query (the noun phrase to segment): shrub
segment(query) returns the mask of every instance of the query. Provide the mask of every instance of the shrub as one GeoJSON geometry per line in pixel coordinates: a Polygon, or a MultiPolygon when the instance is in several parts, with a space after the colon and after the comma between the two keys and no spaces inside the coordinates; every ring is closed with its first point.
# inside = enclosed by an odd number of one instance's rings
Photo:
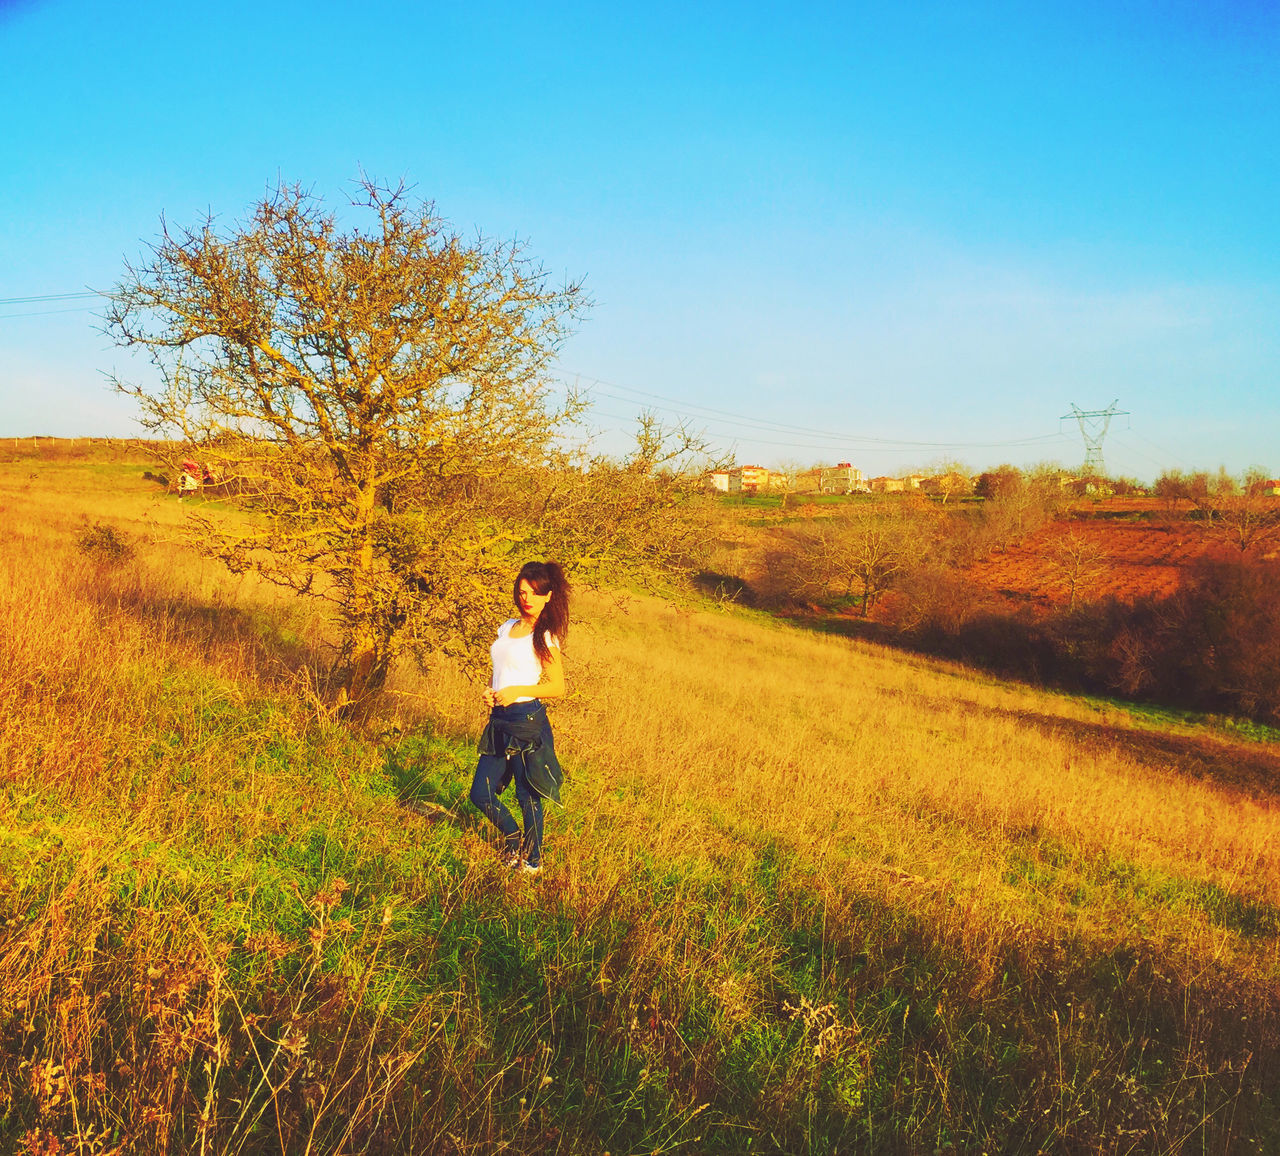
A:
{"type": "Polygon", "coordinates": [[[83,530],[77,540],[78,549],[98,565],[115,566],[129,561],[135,556],[135,548],[127,533],[103,522],[97,522],[83,530]]]}
{"type": "Polygon", "coordinates": [[[1203,559],[1194,569],[1188,582],[1155,617],[1155,643],[1157,684],[1165,697],[1185,696],[1187,706],[1238,713],[1266,722],[1280,722],[1280,564],[1243,558],[1203,559]]]}
{"type": "Polygon", "coordinates": [[[982,608],[982,597],[975,584],[950,567],[938,564],[922,566],[908,573],[898,586],[903,598],[896,616],[896,625],[906,630],[931,630],[945,634],[957,634],[982,608]]]}
{"type": "Polygon", "coordinates": [[[1044,619],[990,610],[944,573],[919,572],[905,587],[909,607],[897,623],[916,647],[1007,675],[1068,689],[1114,693],[1196,710],[1234,714],[1270,724],[1280,723],[1280,564],[1235,557],[1204,559],[1194,568],[1183,588],[1167,599],[1152,597],[1129,603],[1112,599],[1064,610],[1044,619]]]}

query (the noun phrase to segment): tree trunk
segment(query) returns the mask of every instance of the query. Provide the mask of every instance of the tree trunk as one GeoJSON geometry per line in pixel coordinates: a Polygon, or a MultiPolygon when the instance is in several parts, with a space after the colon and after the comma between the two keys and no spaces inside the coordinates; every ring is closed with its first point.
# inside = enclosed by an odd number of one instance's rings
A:
{"type": "Polygon", "coordinates": [[[390,649],[370,632],[363,637],[353,640],[353,649],[341,672],[338,709],[344,718],[361,718],[367,714],[377,693],[385,685],[390,669],[390,649]]]}
{"type": "Polygon", "coordinates": [[[358,494],[358,516],[363,528],[358,547],[352,558],[350,579],[351,587],[346,615],[347,623],[339,675],[339,712],[345,716],[359,717],[367,712],[373,696],[385,685],[390,665],[390,639],[379,627],[374,590],[374,548],[370,531],[376,487],[367,479],[358,494]]]}

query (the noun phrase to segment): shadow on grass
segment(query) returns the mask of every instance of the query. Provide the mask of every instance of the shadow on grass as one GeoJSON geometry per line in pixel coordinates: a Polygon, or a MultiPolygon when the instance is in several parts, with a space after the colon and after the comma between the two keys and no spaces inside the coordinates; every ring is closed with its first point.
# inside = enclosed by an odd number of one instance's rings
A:
{"type": "Polygon", "coordinates": [[[748,582],[740,576],[704,570],[696,573],[692,579],[693,586],[701,593],[718,604],[729,602],[753,608],[759,605],[759,600],[748,582]]]}
{"type": "Polygon", "coordinates": [[[274,688],[303,686],[323,701],[329,689],[327,682],[333,656],[328,647],[308,641],[289,628],[286,614],[260,610],[252,611],[224,602],[204,602],[158,588],[148,576],[131,569],[87,565],[79,593],[104,609],[128,615],[167,639],[187,643],[208,656],[234,657],[250,676],[274,688]]]}
{"type": "Polygon", "coordinates": [[[464,828],[477,826],[481,816],[469,805],[469,792],[476,757],[473,740],[423,733],[408,736],[386,751],[384,769],[402,807],[433,824],[448,823],[464,828]]]}
{"type": "Polygon", "coordinates": [[[1236,932],[1245,938],[1272,941],[1280,936],[1280,908],[1261,900],[1235,894],[1207,881],[1197,881],[1192,884],[1196,904],[1215,925],[1236,932]]]}
{"type": "Polygon", "coordinates": [[[852,615],[826,613],[815,615],[797,613],[792,615],[783,615],[787,622],[799,628],[816,633],[850,638],[890,647],[910,653],[934,657],[921,650],[905,645],[902,637],[896,630],[882,623],[852,615]]]}
{"type": "Polygon", "coordinates": [[[1065,718],[1029,710],[1001,708],[970,704],[969,710],[1007,720],[1054,737],[1064,737],[1081,748],[1119,754],[1147,769],[1162,771],[1175,770],[1178,774],[1257,797],[1280,798],[1280,752],[1268,746],[1229,742],[1207,736],[1151,731],[1107,723],[1065,718]]]}
{"type": "MultiPolygon", "coordinates": [[[[1088,749],[1102,749],[1122,754],[1146,768],[1168,771],[1174,769],[1188,777],[1255,796],[1280,797],[1280,752],[1270,745],[1236,742],[1207,735],[1175,734],[1106,723],[1069,719],[1059,715],[970,704],[968,710],[995,715],[1055,736],[1063,736],[1088,749]]],[[[985,674],[1040,689],[1054,689],[1054,680],[1032,677],[914,643],[886,624],[838,615],[798,616],[786,618],[798,628],[865,641],[919,657],[961,663],[985,674]]],[[[1017,660],[1031,670],[1053,665],[1053,655],[1048,645],[1031,638],[1017,660]]],[[[1088,693],[1083,688],[1066,687],[1067,693],[1088,693]]],[[[932,701],[922,694],[919,705],[927,707],[932,701]]],[[[910,693],[882,689],[881,693],[900,695],[910,693]]]]}

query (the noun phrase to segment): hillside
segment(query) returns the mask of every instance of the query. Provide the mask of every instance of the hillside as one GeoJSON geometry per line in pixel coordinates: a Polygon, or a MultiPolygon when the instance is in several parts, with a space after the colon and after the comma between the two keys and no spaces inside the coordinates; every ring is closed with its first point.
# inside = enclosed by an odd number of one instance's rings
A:
{"type": "Polygon", "coordinates": [[[281,1151],[534,1152],[1246,1152],[1280,1143],[1280,747],[1174,718],[1045,693],[742,612],[584,594],[566,654],[573,694],[553,715],[569,775],[565,810],[548,818],[547,873],[534,882],[507,875],[465,800],[481,713],[475,688],[454,668],[398,672],[381,724],[357,733],[334,720],[310,692],[327,631],[308,609],[208,564],[177,539],[184,507],[141,477],[146,464],[117,445],[42,456],[0,442],[0,1091],[6,1147],[39,1152],[281,1151]]]}

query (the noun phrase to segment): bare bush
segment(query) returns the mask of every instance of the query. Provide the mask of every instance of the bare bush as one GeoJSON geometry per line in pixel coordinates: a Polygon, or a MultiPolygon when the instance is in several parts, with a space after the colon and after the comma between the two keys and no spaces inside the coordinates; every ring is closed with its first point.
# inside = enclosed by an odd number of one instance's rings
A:
{"type": "Polygon", "coordinates": [[[776,533],[771,548],[763,555],[753,585],[770,601],[794,600],[822,602],[833,597],[857,597],[864,617],[874,608],[886,591],[930,555],[940,537],[939,515],[925,502],[899,498],[883,502],[857,502],[844,506],[834,516],[776,533]]]}
{"type": "Polygon", "coordinates": [[[85,528],[77,539],[77,548],[88,558],[100,566],[116,566],[129,561],[135,556],[135,547],[127,533],[107,523],[99,521],[85,528]]]}
{"type": "Polygon", "coordinates": [[[1069,529],[1057,537],[1050,545],[1044,557],[1052,573],[1066,586],[1068,593],[1068,611],[1073,610],[1079,598],[1090,590],[1095,582],[1107,572],[1109,556],[1104,549],[1077,529],[1069,529]]]}
{"type": "Polygon", "coordinates": [[[1156,481],[1152,491],[1163,499],[1171,512],[1184,502],[1194,508],[1194,523],[1206,537],[1246,554],[1262,555],[1280,543],[1280,500],[1266,493],[1267,470],[1255,465],[1240,478],[1234,477],[1221,468],[1213,475],[1203,471],[1187,475],[1177,470],[1165,471],[1156,481]]]}
{"type": "Polygon", "coordinates": [[[1052,519],[1063,508],[1066,498],[1059,483],[1059,472],[1051,467],[1042,467],[1024,473],[1011,466],[1002,466],[980,476],[975,491],[986,499],[979,522],[972,532],[972,554],[977,558],[993,551],[1002,551],[1026,538],[1052,519]]]}
{"type": "Polygon", "coordinates": [[[935,631],[951,634],[958,632],[981,610],[983,599],[971,581],[948,565],[930,563],[913,569],[899,582],[898,587],[904,596],[904,602],[895,622],[901,628],[912,632],[935,631]]]}

